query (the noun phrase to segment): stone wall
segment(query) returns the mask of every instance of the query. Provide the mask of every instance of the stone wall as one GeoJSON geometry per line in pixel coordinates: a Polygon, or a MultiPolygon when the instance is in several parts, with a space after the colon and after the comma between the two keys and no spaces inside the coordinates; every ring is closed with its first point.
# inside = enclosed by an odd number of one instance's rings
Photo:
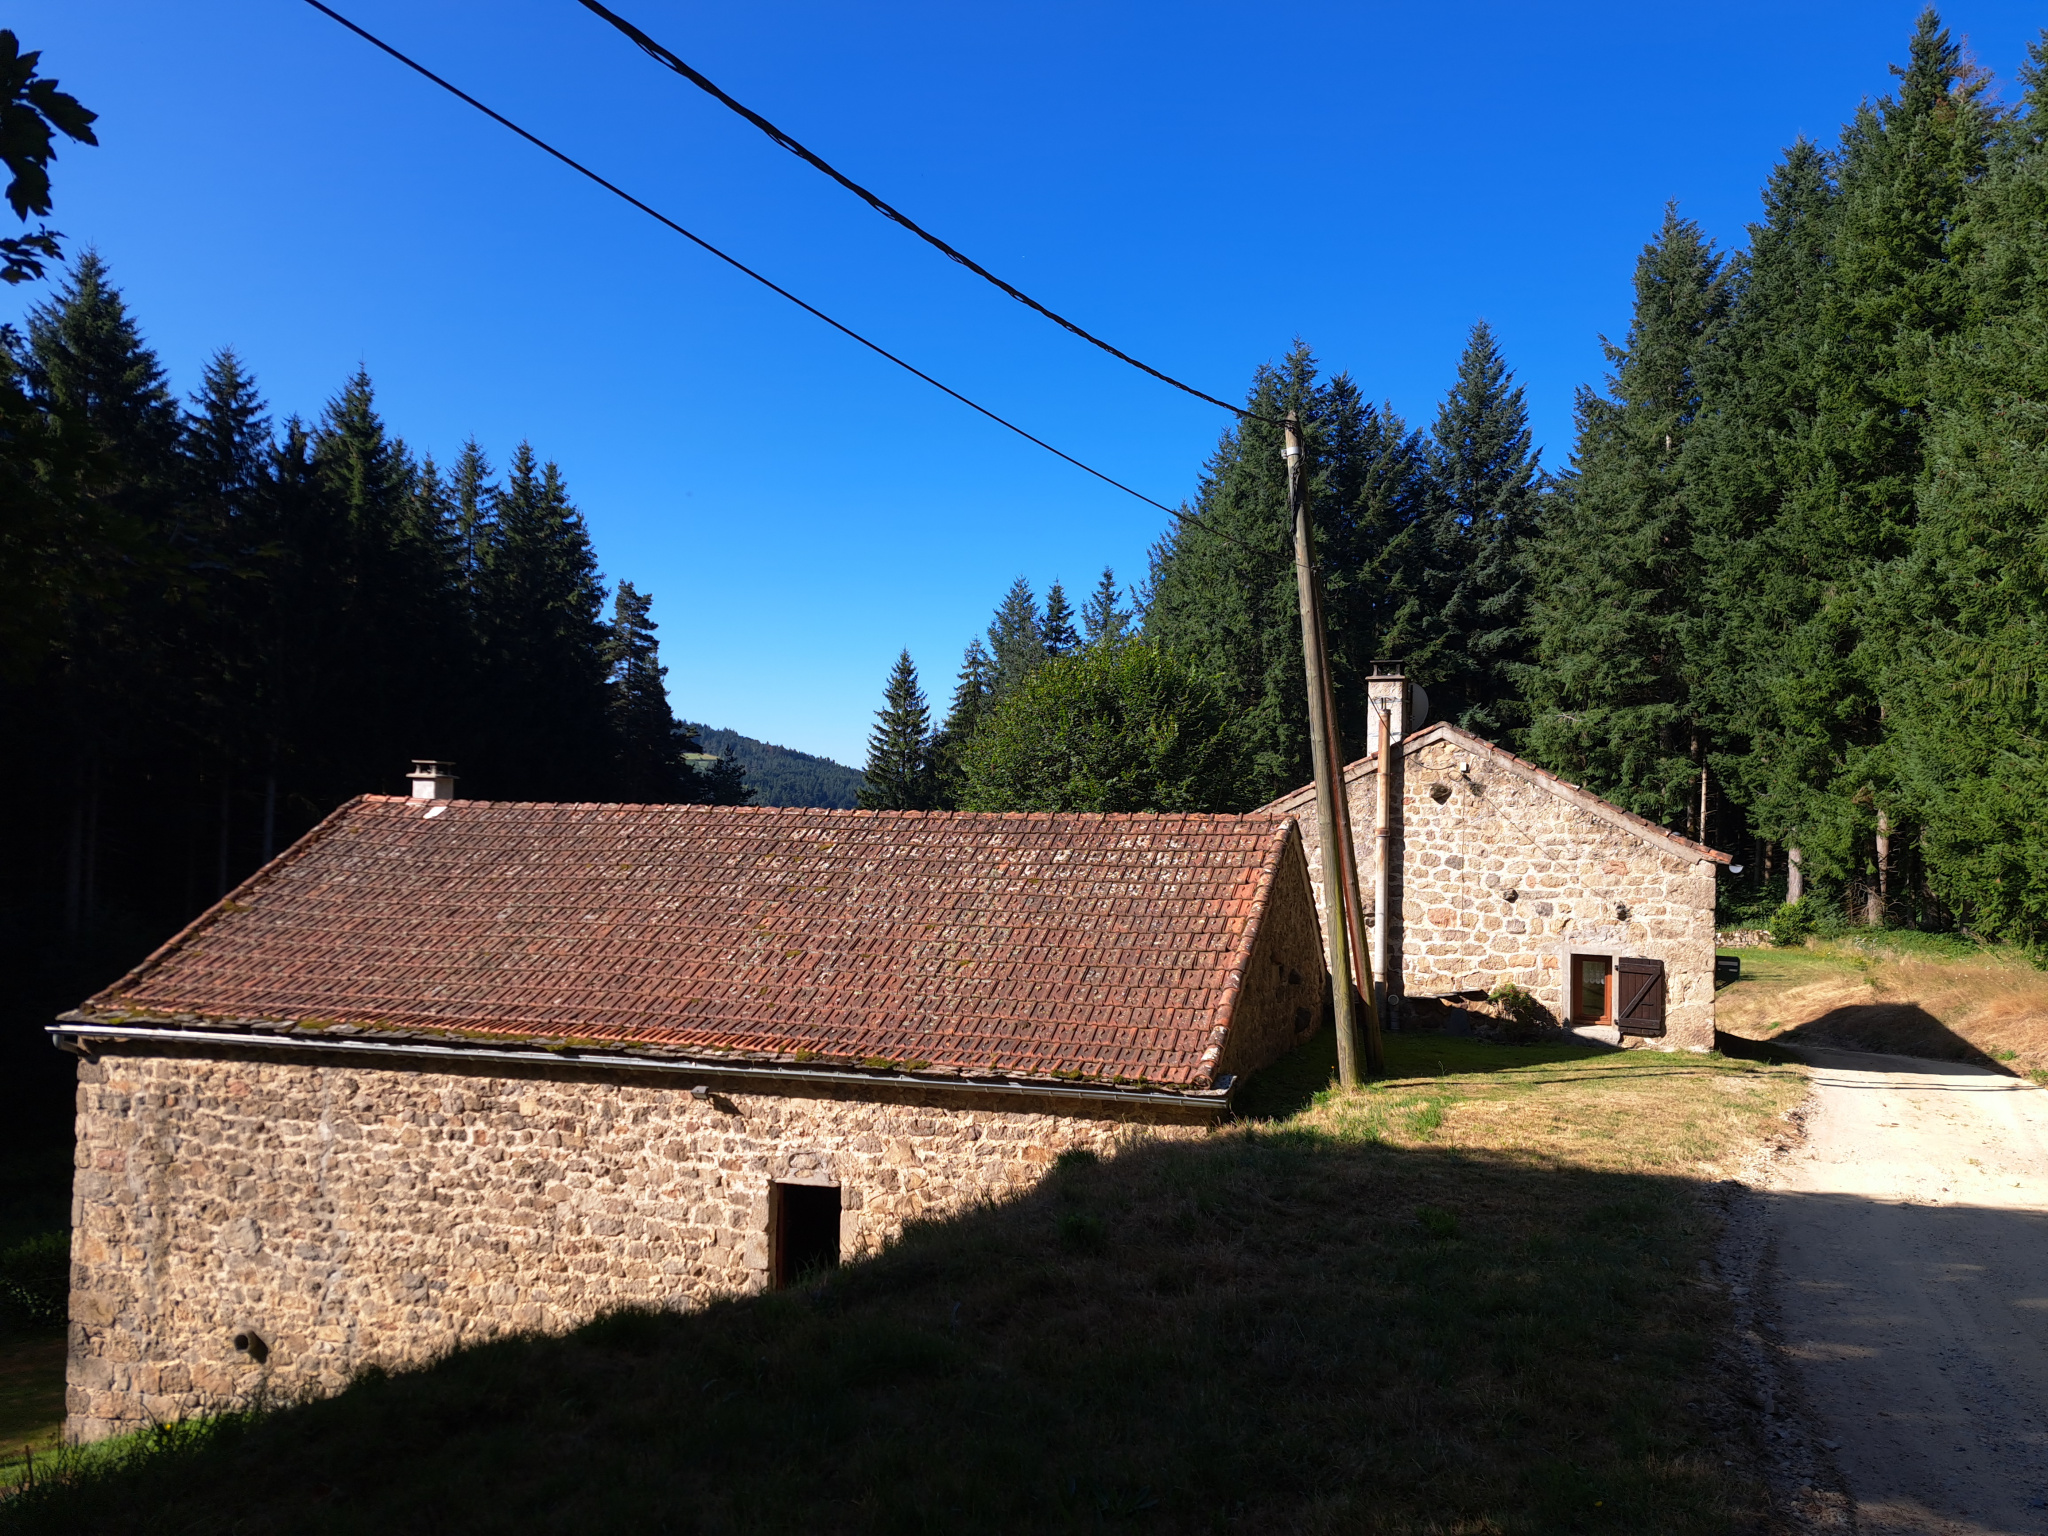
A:
{"type": "Polygon", "coordinates": [[[1323,939],[1300,841],[1290,838],[1283,851],[1265,904],[1216,1071],[1243,1077],[1272,1062],[1311,1036],[1322,1024],[1331,1002],[1323,939]]]}
{"type": "MultiPolygon", "coordinates": [[[[1714,864],[1626,830],[1498,754],[1441,732],[1408,746],[1400,782],[1393,936],[1400,954],[1401,990],[1407,996],[1438,995],[1514,982],[1530,991],[1559,1019],[1565,1018],[1570,955],[1642,956],[1665,962],[1668,1033],[1648,1044],[1705,1051],[1714,1045],[1714,864]]],[[[1347,771],[1346,784],[1364,898],[1370,904],[1377,771],[1369,763],[1347,771]]],[[[1275,805],[1300,819],[1320,911],[1320,834],[1311,793],[1300,806],[1294,796],[1275,805]]],[[[1621,1039],[1611,1027],[1586,1033],[1612,1042],[1621,1039]]]]}
{"type": "Polygon", "coordinates": [[[128,1049],[79,1065],[67,1435],[77,1442],[254,1399],[334,1391],[365,1366],[406,1367],[499,1333],[570,1328],[617,1304],[686,1306],[767,1283],[771,1182],[837,1183],[842,1192],[842,1255],[873,1251],[917,1216],[941,1214],[1027,1187],[1068,1147],[1108,1151],[1129,1138],[1203,1135],[1201,1127],[1077,1116],[1045,1100],[976,1107],[917,1088],[864,1097],[734,1092],[694,1100],[685,1080],[562,1068],[466,1072],[128,1049]],[[253,1330],[262,1361],[232,1340],[253,1330]]]}

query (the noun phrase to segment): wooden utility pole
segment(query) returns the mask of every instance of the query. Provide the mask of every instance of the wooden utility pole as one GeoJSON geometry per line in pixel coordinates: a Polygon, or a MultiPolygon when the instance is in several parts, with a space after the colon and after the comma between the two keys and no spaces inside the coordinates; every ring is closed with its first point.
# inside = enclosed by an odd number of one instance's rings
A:
{"type": "MultiPolygon", "coordinates": [[[[1358,1085],[1357,988],[1353,978],[1353,935],[1358,929],[1359,907],[1355,881],[1345,878],[1356,862],[1349,857],[1348,808],[1343,808],[1341,769],[1314,559],[1313,532],[1307,505],[1301,432],[1297,414],[1290,410],[1284,425],[1289,506],[1294,526],[1295,559],[1318,818],[1329,969],[1334,1005],[1340,1085],[1349,1088],[1358,1085]]],[[[1371,1009],[1370,981],[1363,990],[1366,1008],[1371,1009]]],[[[1376,1017],[1371,1037],[1377,1041],[1376,1017]]]]}
{"type": "MultiPolygon", "coordinates": [[[[1391,935],[1393,906],[1393,781],[1400,767],[1398,744],[1393,741],[1394,708],[1374,702],[1373,708],[1377,723],[1374,884],[1376,920],[1371,970],[1376,977],[1375,1006],[1386,1004],[1394,963],[1391,935]]],[[[1400,702],[1405,734],[1407,705],[1405,698],[1400,702]]]]}
{"type": "MultiPolygon", "coordinates": [[[[1344,775],[1344,759],[1334,693],[1332,670],[1326,664],[1323,672],[1324,706],[1342,865],[1342,884],[1348,943],[1362,1005],[1362,1031],[1367,1074],[1378,1075],[1385,1069],[1379,1006],[1365,928],[1356,848],[1344,775]]],[[[1317,612],[1320,620],[1320,590],[1317,586],[1317,612]]],[[[1379,921],[1379,908],[1375,908],[1375,922],[1379,921]]]]}

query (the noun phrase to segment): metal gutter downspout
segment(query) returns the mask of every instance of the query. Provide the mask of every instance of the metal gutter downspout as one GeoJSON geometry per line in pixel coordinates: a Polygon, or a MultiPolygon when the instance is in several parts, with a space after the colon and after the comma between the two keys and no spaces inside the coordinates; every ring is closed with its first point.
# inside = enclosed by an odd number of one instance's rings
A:
{"type": "Polygon", "coordinates": [[[949,1080],[764,1063],[713,1063],[584,1051],[515,1050],[480,1046],[195,1030],[146,1025],[62,1022],[45,1027],[57,1049],[80,1053],[72,1042],[139,1040],[350,1055],[396,1057],[419,1062],[468,1061],[521,1066],[572,1065],[617,1070],[682,1074],[701,1080],[790,1082],[823,1086],[921,1088],[956,1094],[1042,1098],[1196,1111],[1220,1120],[1229,1113],[1236,1079],[1226,1076],[1213,1092],[1185,1094],[1009,1080],[949,1080]]]}

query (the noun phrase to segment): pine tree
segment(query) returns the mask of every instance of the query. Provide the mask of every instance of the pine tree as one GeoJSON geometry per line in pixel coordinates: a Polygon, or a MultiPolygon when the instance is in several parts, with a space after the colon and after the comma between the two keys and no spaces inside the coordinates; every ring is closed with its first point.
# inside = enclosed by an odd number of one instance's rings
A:
{"type": "Polygon", "coordinates": [[[448,540],[433,520],[446,508],[437,486],[433,503],[421,501],[420,466],[402,440],[387,432],[367,373],[359,368],[327,407],[309,442],[315,493],[299,507],[301,597],[326,613],[304,612],[323,643],[308,681],[318,701],[305,714],[306,727],[326,737],[314,760],[331,776],[319,789],[336,799],[365,783],[388,781],[390,764],[417,755],[459,759],[469,701],[468,649],[448,540]]]}
{"type": "Polygon", "coordinates": [[[1026,578],[1019,576],[1007,592],[988,629],[988,648],[994,664],[992,691],[999,698],[1014,690],[1026,677],[1047,659],[1044,629],[1034,594],[1026,578]]]}
{"type": "Polygon", "coordinates": [[[936,791],[930,755],[930,711],[910,655],[904,649],[893,667],[885,688],[885,702],[871,736],[859,802],[861,808],[880,810],[933,810],[936,791]]]}
{"type": "Polygon", "coordinates": [[[1903,866],[1886,870],[1890,915],[1928,918],[1951,914],[1982,935],[2042,946],[2048,935],[2048,777],[2041,746],[2048,738],[2048,543],[2042,536],[2041,509],[2048,499],[2048,367],[2039,340],[2048,321],[2048,32],[2030,47],[2022,108],[1988,174],[1973,189],[1947,254],[1967,289],[1966,317],[1956,335],[1935,344],[1929,356],[1930,405],[1923,445],[1927,460],[1910,556],[1886,572],[1877,592],[1895,626],[1894,655],[1882,683],[1892,849],[1919,847],[1929,897],[1943,912],[1912,911],[1903,866]],[[1923,830],[1918,840],[1898,835],[1913,821],[1923,830]]]}
{"type": "Polygon", "coordinates": [[[79,259],[54,299],[29,311],[25,377],[32,396],[53,410],[83,420],[117,448],[132,477],[143,482],[166,471],[178,437],[178,411],[160,362],[144,342],[119,290],[112,285],[106,263],[90,249],[79,259]]]}
{"type": "Polygon", "coordinates": [[[1365,743],[1365,677],[1373,658],[1398,654],[1421,630],[1421,600],[1409,576],[1425,486],[1418,442],[1393,413],[1368,406],[1347,376],[1320,382],[1310,349],[1297,342],[1281,366],[1258,369],[1246,402],[1253,415],[1225,433],[1205,469],[1192,509],[1200,520],[1178,523],[1155,547],[1144,607],[1144,635],[1191,659],[1219,681],[1241,731],[1239,762],[1252,804],[1306,783],[1310,773],[1305,689],[1285,471],[1278,422],[1290,409],[1300,413],[1306,447],[1309,502],[1323,575],[1325,618],[1337,700],[1340,744],[1354,753],[1365,743]]]}
{"type": "Polygon", "coordinates": [[[539,463],[529,443],[516,449],[497,508],[482,579],[487,698],[492,702],[493,728],[483,734],[488,759],[477,768],[507,797],[559,800],[605,798],[610,764],[602,613],[603,587],[584,520],[571,502],[557,465],[539,463]]]}
{"type": "Polygon", "coordinates": [[[1749,742],[1730,767],[1761,830],[1801,847],[1806,871],[1839,890],[1852,883],[1879,889],[1878,840],[1896,841],[1899,821],[1912,813],[1887,746],[1887,694],[1922,667],[1910,644],[1915,598],[1897,579],[1914,548],[1938,355],[1966,322],[1972,298],[1955,253],[1969,242],[1973,207],[1999,130],[1998,115],[1981,100],[1985,83],[1928,9],[1918,20],[1898,94],[1862,108],[1844,132],[1826,221],[1826,264],[1805,308],[1783,316],[1795,360],[1780,370],[1799,418],[1771,444],[1768,522],[1746,562],[1734,560],[1719,589],[1751,593],[1722,632],[1748,640],[1736,688],[1748,702],[1749,742]]]}
{"type": "MultiPolygon", "coordinates": [[[[1773,808],[1774,783],[1794,790],[1814,773],[1810,747],[1820,739],[1800,711],[1779,712],[1773,699],[1784,669],[1787,617],[1812,611],[1812,575],[1778,518],[1789,489],[1813,470],[1822,355],[1815,333],[1830,282],[1838,202],[1829,155],[1804,139],[1787,150],[1763,190],[1764,219],[1749,228],[1750,245],[1729,270],[1736,301],[1720,341],[1701,358],[1702,391],[1707,406],[1688,445],[1686,476],[1695,512],[1694,543],[1700,578],[1699,606],[1686,641],[1696,661],[1693,698],[1715,744],[1709,763],[1749,827],[1770,839],[1784,837],[1790,823],[1773,808]]],[[[1741,828],[1731,817],[1715,835],[1731,836],[1741,828]]]]}
{"type": "Polygon", "coordinates": [[[1574,473],[1550,509],[1531,553],[1533,581],[1530,622],[1538,662],[1521,669],[1533,717],[1526,748],[1536,760],[1630,809],[1658,820],[1687,826],[1707,745],[1692,693],[1693,666],[1684,644],[1698,586],[1691,514],[1683,473],[1686,443],[1701,411],[1700,362],[1725,325],[1729,296],[1720,258],[1697,225],[1671,210],[1637,264],[1635,310],[1625,347],[1606,346],[1615,368],[1608,398],[1580,391],[1574,473]]]}
{"type": "Polygon", "coordinates": [[[1040,626],[1041,645],[1048,660],[1071,654],[1080,648],[1081,640],[1074,626],[1073,615],[1060,582],[1055,579],[1048,591],[1044,613],[1040,626]]]}
{"type": "Polygon", "coordinates": [[[1525,549],[1537,526],[1542,486],[1539,456],[1532,448],[1524,395],[1504,360],[1489,326],[1482,320],[1474,325],[1459,365],[1458,379],[1440,409],[1427,450],[1434,504],[1428,526],[1424,589],[1432,610],[1434,652],[1419,669],[1428,672],[1433,712],[1483,736],[1502,742],[1521,717],[1516,667],[1527,660],[1526,614],[1528,595],[1525,549]]]}
{"type": "MultiPolygon", "coordinates": [[[[1304,472],[1316,483],[1323,411],[1312,353],[1297,342],[1280,367],[1261,366],[1245,399],[1249,416],[1225,432],[1202,474],[1191,510],[1200,521],[1177,523],[1154,549],[1145,624],[1145,637],[1197,660],[1219,679],[1242,734],[1241,752],[1249,798],[1257,801],[1282,793],[1308,778],[1307,722],[1285,473],[1278,422],[1292,409],[1300,414],[1308,457],[1304,472]]],[[[1324,537],[1323,560],[1331,565],[1335,540],[1324,537]]]]}
{"type": "Polygon", "coordinates": [[[246,515],[260,498],[266,485],[271,435],[270,422],[253,379],[233,349],[221,349],[206,364],[201,389],[193,396],[193,410],[184,416],[180,444],[194,493],[214,504],[225,516],[246,515]]]}
{"type": "Polygon", "coordinates": [[[605,654],[608,667],[612,726],[618,758],[614,787],[623,800],[641,803],[694,802],[703,796],[703,787],[684,754],[701,750],[694,737],[673,716],[664,680],[669,670],[660,660],[655,621],[651,618],[652,596],[621,580],[616,590],[605,654]]]}
{"type": "Polygon", "coordinates": [[[457,459],[450,485],[454,504],[455,541],[465,582],[472,585],[485,561],[491,538],[499,492],[491,467],[479,444],[472,438],[466,441],[457,459]]]}
{"type": "Polygon", "coordinates": [[[962,753],[986,716],[994,697],[996,665],[978,637],[973,637],[966,647],[947,717],[939,731],[932,737],[928,754],[932,767],[934,809],[958,809],[963,786],[962,753]]]}
{"type": "Polygon", "coordinates": [[[196,692],[206,708],[203,730],[217,759],[211,767],[224,775],[262,763],[266,772],[275,771],[278,675],[274,614],[267,600],[275,555],[270,474],[272,428],[254,381],[232,350],[223,349],[210,360],[182,423],[179,446],[184,481],[180,536],[194,562],[210,574],[203,601],[176,605],[187,662],[199,676],[196,692]]]}
{"type": "Polygon", "coordinates": [[[1082,609],[1082,629],[1085,644],[1092,646],[1122,638],[1130,626],[1133,618],[1132,612],[1120,605],[1121,594],[1112,569],[1105,565],[1097,587],[1082,609]]]}

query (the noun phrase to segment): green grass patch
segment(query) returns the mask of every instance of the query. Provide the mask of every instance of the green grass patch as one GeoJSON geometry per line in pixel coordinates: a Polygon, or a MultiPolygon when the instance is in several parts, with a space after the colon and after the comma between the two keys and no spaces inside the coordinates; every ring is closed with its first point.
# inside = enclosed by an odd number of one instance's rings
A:
{"type": "Polygon", "coordinates": [[[336,1398],[136,1438],[67,1458],[55,1480],[0,1503],[0,1530],[15,1533],[761,1532],[1166,1531],[1268,1530],[1472,1536],[1575,1532],[1733,1533],[1754,1522],[1762,1494],[1704,1422],[1715,1391],[1706,1361],[1723,1318],[1721,1297],[1693,1279],[1716,1234],[1700,1182],[1714,1160],[1732,1157],[1801,1092],[1797,1073],[1711,1057],[1501,1046],[1433,1036],[1389,1036],[1389,1076],[1352,1094],[1329,1091],[1325,1040],[1273,1074],[1302,1106],[1192,1143],[1144,1143],[1103,1159],[1065,1158],[1030,1195],[916,1226],[886,1252],[788,1292],[722,1302],[696,1313],[617,1313],[566,1336],[497,1340],[417,1371],[365,1376],[336,1398]]]}
{"type": "Polygon", "coordinates": [[[0,1331],[0,1489],[19,1481],[32,1457],[46,1462],[59,1448],[65,1410],[65,1336],[61,1329],[0,1331]]]}

